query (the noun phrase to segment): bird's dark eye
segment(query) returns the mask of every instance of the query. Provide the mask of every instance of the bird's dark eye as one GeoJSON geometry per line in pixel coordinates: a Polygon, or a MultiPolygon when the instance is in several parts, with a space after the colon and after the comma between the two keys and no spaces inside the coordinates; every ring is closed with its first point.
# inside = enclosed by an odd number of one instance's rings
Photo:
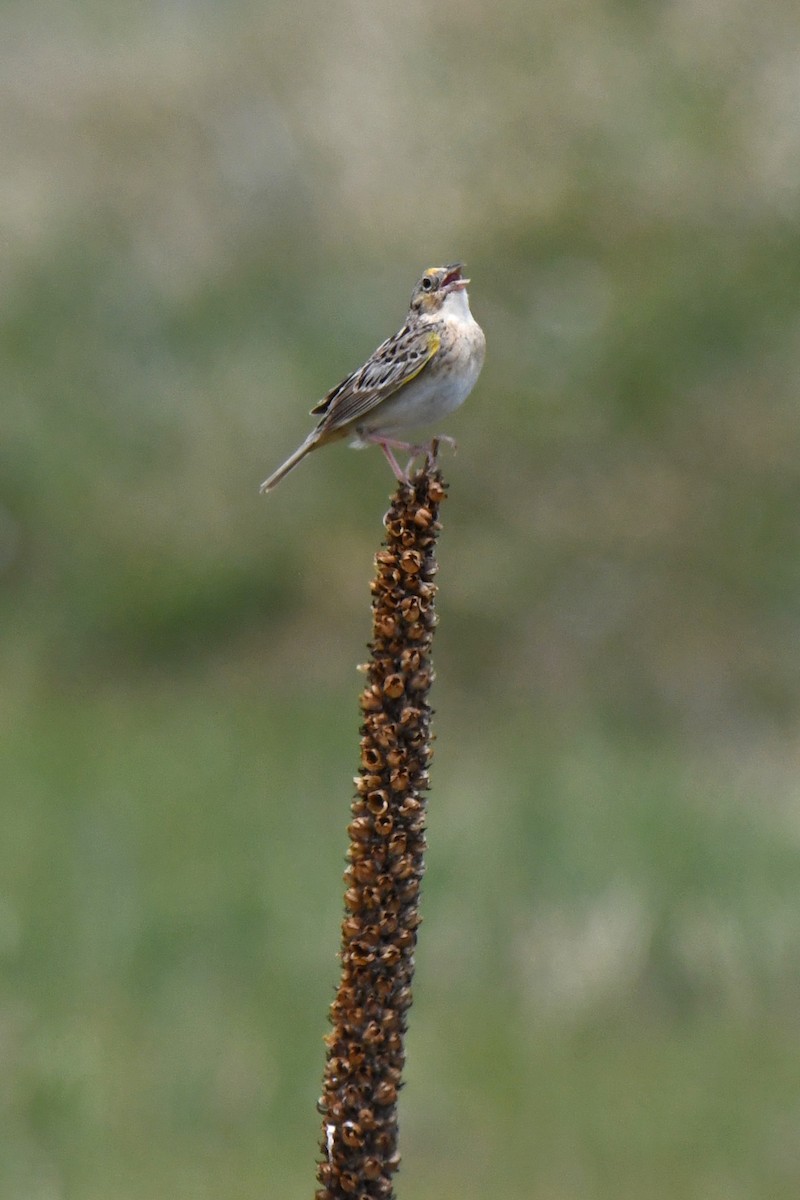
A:
{"type": "Polygon", "coordinates": [[[425,276],[421,282],[421,286],[424,291],[430,291],[433,287],[433,281],[431,277],[425,276]]]}

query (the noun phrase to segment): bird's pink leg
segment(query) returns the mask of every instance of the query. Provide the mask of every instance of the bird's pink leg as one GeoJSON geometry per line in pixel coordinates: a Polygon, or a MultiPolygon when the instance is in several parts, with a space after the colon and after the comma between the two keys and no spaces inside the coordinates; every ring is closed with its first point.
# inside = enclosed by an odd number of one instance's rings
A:
{"type": "Polygon", "coordinates": [[[382,437],[375,434],[365,436],[364,440],[379,446],[384,454],[396,478],[401,482],[408,483],[408,477],[401,469],[392,451],[394,449],[400,449],[406,451],[412,451],[416,448],[402,441],[382,437]]]}
{"type": "Polygon", "coordinates": [[[391,446],[393,444],[382,440],[375,443],[380,446],[397,480],[404,483],[408,483],[408,477],[401,469],[392,451],[391,446]]]}
{"type": "Polygon", "coordinates": [[[457,449],[455,440],[447,435],[439,435],[428,445],[418,445],[373,434],[364,436],[364,440],[380,446],[396,478],[402,482],[408,482],[412,466],[416,458],[425,452],[432,464],[435,460],[438,452],[438,446],[441,441],[447,443],[455,453],[457,449]],[[392,451],[393,449],[408,452],[410,456],[405,473],[400,467],[392,451]]]}

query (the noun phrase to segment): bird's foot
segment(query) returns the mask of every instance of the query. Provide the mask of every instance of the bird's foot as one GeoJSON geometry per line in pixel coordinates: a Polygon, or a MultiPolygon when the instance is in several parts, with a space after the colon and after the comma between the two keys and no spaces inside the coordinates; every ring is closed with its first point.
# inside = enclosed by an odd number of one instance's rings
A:
{"type": "Polygon", "coordinates": [[[457,443],[453,438],[446,435],[437,435],[430,443],[420,445],[372,435],[363,439],[379,446],[384,454],[397,480],[403,483],[408,483],[415,460],[422,455],[426,456],[428,468],[433,468],[437,462],[439,445],[445,442],[456,454],[457,450],[457,443]],[[400,450],[410,455],[405,471],[401,470],[393,451],[400,450]]]}
{"type": "Polygon", "coordinates": [[[372,435],[363,439],[379,446],[388,462],[396,479],[403,484],[409,482],[407,473],[403,472],[396,459],[393,450],[398,449],[405,451],[413,451],[415,448],[404,442],[393,440],[372,435]]]}
{"type": "Polygon", "coordinates": [[[419,452],[425,451],[428,465],[431,469],[437,465],[439,448],[441,443],[445,443],[450,447],[454,454],[457,453],[457,444],[454,438],[447,435],[437,435],[431,441],[428,446],[421,448],[419,452]]]}

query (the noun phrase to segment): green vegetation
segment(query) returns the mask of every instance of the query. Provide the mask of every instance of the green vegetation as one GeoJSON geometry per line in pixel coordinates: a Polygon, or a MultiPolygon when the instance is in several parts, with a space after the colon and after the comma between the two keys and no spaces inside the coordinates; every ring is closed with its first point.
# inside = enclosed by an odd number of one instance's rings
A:
{"type": "Polygon", "coordinates": [[[1,1194],[9,1200],[235,1200],[312,1194],[326,1013],[336,981],[343,859],[357,745],[359,662],[369,631],[368,581],[392,480],[378,452],[320,451],[267,500],[257,485],[309,429],[308,408],[398,324],[421,267],[463,256],[489,352],[480,385],[450,427],[460,452],[442,463],[452,491],[443,511],[430,845],[401,1121],[402,1200],[789,1200],[800,1185],[797,1015],[800,957],[797,725],[800,712],[800,408],[798,392],[800,142],[793,3],[723,5],[604,3],[373,5],[53,5],[0,13],[3,261],[0,438],[0,814],[1,1194]]]}

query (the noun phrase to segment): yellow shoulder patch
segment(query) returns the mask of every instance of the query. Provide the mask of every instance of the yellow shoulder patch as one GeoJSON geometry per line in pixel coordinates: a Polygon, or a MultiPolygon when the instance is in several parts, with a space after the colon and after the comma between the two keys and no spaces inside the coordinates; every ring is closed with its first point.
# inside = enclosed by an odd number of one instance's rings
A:
{"type": "Polygon", "coordinates": [[[405,377],[402,382],[403,386],[416,378],[437,352],[441,344],[441,337],[439,333],[432,330],[426,334],[427,349],[429,353],[422,359],[418,366],[405,377]]]}

